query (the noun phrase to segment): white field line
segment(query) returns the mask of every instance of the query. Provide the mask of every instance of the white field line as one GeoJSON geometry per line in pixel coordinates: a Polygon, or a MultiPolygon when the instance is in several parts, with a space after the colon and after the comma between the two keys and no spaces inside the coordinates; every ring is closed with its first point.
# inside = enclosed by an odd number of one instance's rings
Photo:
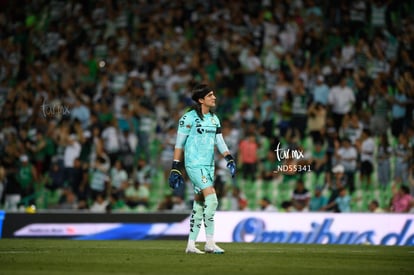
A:
{"type": "Polygon", "coordinates": [[[2,250],[4,251],[0,251],[0,254],[28,254],[45,253],[50,253],[50,251],[40,250],[42,251],[26,251],[10,250],[2,250]]]}

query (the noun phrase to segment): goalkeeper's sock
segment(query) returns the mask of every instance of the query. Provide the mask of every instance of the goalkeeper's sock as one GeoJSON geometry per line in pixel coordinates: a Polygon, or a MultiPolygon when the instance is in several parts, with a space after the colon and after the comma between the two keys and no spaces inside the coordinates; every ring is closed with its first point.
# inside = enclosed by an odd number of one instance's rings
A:
{"type": "Polygon", "coordinates": [[[195,246],[195,240],[196,242],[201,227],[203,216],[204,203],[195,201],[193,202],[193,206],[192,213],[190,219],[190,230],[188,243],[189,247],[190,245],[195,246]]]}
{"type": "Polygon", "coordinates": [[[218,201],[217,196],[215,193],[211,194],[210,194],[205,197],[204,208],[204,221],[206,237],[207,239],[211,239],[214,235],[214,218],[216,210],[218,206],[218,201]]]}

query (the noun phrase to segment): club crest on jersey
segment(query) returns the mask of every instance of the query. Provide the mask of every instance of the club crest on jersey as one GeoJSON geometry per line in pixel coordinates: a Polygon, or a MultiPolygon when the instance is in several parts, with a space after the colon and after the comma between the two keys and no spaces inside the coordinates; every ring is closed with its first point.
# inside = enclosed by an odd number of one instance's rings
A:
{"type": "Polygon", "coordinates": [[[203,183],[207,183],[208,180],[207,180],[206,176],[202,176],[201,179],[201,180],[203,183]]]}
{"type": "Polygon", "coordinates": [[[211,122],[214,126],[215,125],[218,123],[216,121],[212,116],[211,121],[211,122]]]}

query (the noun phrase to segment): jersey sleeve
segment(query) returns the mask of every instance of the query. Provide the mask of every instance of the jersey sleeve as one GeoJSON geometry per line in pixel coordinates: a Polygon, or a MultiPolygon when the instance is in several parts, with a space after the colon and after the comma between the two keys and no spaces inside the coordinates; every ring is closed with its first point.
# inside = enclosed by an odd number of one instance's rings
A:
{"type": "Polygon", "coordinates": [[[219,118],[214,114],[214,118],[216,121],[217,125],[217,129],[220,129],[220,133],[221,131],[221,123],[219,118]]]}
{"type": "Polygon", "coordinates": [[[214,116],[217,126],[216,131],[215,143],[220,153],[223,154],[224,152],[229,151],[229,150],[226,144],[222,135],[220,120],[216,117],[218,116],[214,116]]]}
{"type": "Polygon", "coordinates": [[[180,119],[178,125],[178,132],[179,134],[188,135],[190,132],[193,122],[189,113],[185,113],[180,119]]]}

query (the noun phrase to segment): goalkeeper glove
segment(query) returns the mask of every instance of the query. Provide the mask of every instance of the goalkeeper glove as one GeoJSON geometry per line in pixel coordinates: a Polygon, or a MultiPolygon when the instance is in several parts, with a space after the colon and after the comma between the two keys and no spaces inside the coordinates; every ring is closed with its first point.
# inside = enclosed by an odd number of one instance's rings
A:
{"type": "Polygon", "coordinates": [[[183,185],[184,184],[184,180],[181,172],[179,168],[179,161],[173,161],[173,162],[169,177],[169,186],[174,189],[176,189],[183,185]]]}
{"type": "Polygon", "coordinates": [[[230,171],[232,178],[234,178],[236,171],[236,166],[235,162],[233,158],[230,154],[229,154],[225,156],[225,160],[227,161],[227,165],[226,165],[227,167],[230,171]]]}

